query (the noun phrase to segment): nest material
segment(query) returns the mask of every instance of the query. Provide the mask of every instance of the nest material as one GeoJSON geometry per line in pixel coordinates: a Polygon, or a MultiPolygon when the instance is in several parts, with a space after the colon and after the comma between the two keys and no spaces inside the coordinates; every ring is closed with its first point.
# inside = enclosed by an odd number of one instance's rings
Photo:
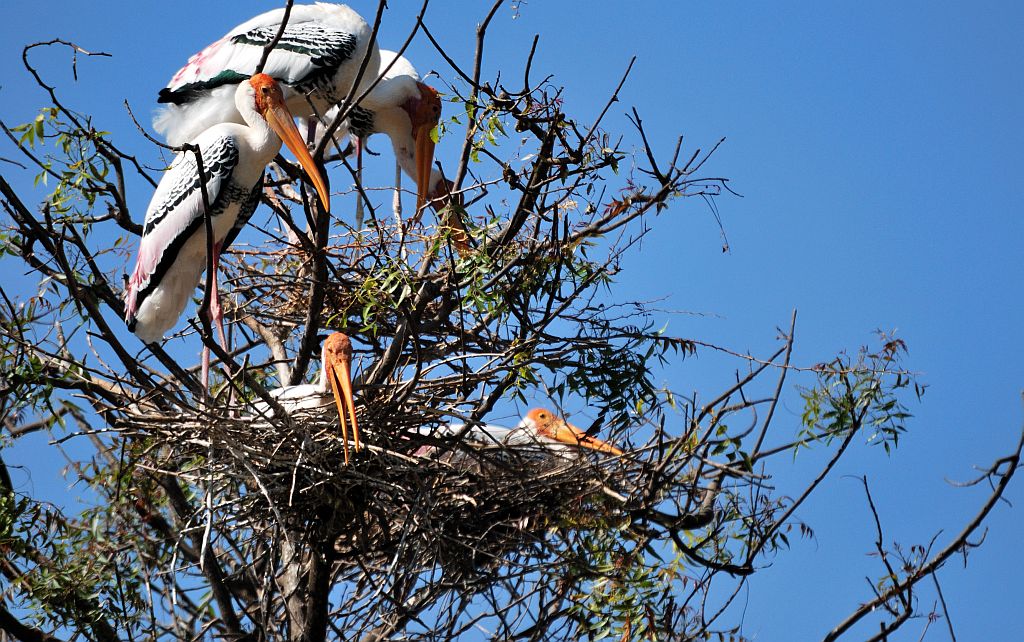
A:
{"type": "Polygon", "coordinates": [[[278,526],[331,543],[340,564],[383,569],[400,557],[424,570],[436,566],[461,577],[493,567],[511,554],[542,545],[547,529],[556,525],[585,525],[595,523],[595,497],[624,473],[620,460],[589,453],[571,457],[538,447],[471,447],[449,437],[440,438],[407,429],[391,430],[361,418],[364,449],[346,465],[336,411],[330,407],[294,413],[288,423],[224,416],[136,414],[127,416],[116,428],[125,433],[144,436],[150,448],[141,465],[177,474],[195,488],[215,495],[213,519],[222,525],[251,531],[256,538],[272,537],[278,526]]]}

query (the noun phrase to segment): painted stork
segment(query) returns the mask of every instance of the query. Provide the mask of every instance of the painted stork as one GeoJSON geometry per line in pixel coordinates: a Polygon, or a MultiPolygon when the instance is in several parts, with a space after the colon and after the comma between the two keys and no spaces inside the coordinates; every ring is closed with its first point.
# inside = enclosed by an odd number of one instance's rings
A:
{"type": "MultiPolygon", "coordinates": [[[[216,273],[220,252],[230,244],[257,206],[265,167],[279,151],[283,141],[295,155],[313,183],[325,208],[329,208],[329,197],[326,186],[302,140],[286,105],[282,88],[268,75],[258,74],[234,88],[235,105],[246,124],[222,123],[206,129],[192,143],[200,149],[203,162],[213,240],[210,308],[211,318],[216,321],[222,345],[224,341],[221,314],[218,298],[216,273]]],[[[145,343],[157,342],[176,323],[207,265],[207,239],[199,168],[193,151],[180,152],[157,186],[147,211],[137,261],[125,294],[125,320],[130,329],[145,343]]],[[[208,353],[204,352],[204,365],[208,363],[208,353]]]]}
{"type": "MultiPolygon", "coordinates": [[[[360,451],[360,435],[355,410],[351,380],[351,365],[352,349],[349,337],[342,333],[333,333],[325,339],[322,348],[319,383],[280,387],[269,392],[289,415],[299,411],[325,409],[333,403],[337,409],[341,426],[345,463],[349,461],[348,440],[348,427],[351,426],[355,452],[360,451]]],[[[257,402],[253,405],[259,415],[266,415],[270,413],[269,407],[263,402],[257,402]]]]}
{"type": "MultiPolygon", "coordinates": [[[[349,134],[358,159],[358,167],[362,166],[362,153],[370,136],[376,133],[384,133],[390,138],[398,166],[418,185],[417,215],[426,199],[446,202],[452,184],[444,182],[442,173],[431,165],[435,147],[429,133],[438,123],[441,111],[441,102],[436,90],[422,82],[418,73],[409,60],[396,52],[382,49],[380,53],[380,80],[363,103],[350,110],[347,120],[334,136],[339,140],[349,134]],[[420,159],[432,159],[425,163],[420,159]]],[[[331,124],[341,107],[336,106],[326,113],[323,122],[331,124]]]]}
{"type": "Polygon", "coordinates": [[[571,456],[578,453],[580,448],[585,448],[609,455],[621,456],[624,452],[614,445],[589,435],[549,410],[541,408],[530,409],[517,426],[511,429],[494,425],[471,426],[467,431],[464,424],[445,424],[434,430],[433,435],[453,437],[462,435],[463,443],[477,448],[492,447],[531,448],[563,456],[571,456]]]}
{"type": "MultiPolygon", "coordinates": [[[[262,71],[294,90],[287,106],[296,115],[306,117],[324,113],[347,96],[355,80],[364,57],[370,56],[359,87],[360,92],[374,80],[379,64],[379,53],[376,46],[368,50],[371,31],[365,20],[346,5],[323,3],[294,6],[280,40],[269,56],[262,71]]],[[[221,122],[241,122],[241,115],[235,108],[231,97],[234,87],[255,72],[266,45],[271,43],[279,30],[285,9],[279,8],[259,15],[233,28],[224,36],[191,57],[187,63],[159,93],[158,101],[168,105],[154,118],[154,126],[173,146],[188,140],[204,129],[221,122]]]]}
{"type": "MultiPolygon", "coordinates": [[[[366,67],[354,96],[358,96],[376,80],[381,67],[381,55],[375,44],[369,48],[371,29],[364,19],[345,5],[318,2],[312,5],[294,5],[280,39],[268,58],[263,71],[296,91],[288,106],[297,117],[326,120],[326,114],[348,96],[364,58],[368,57],[366,67]]],[[[154,127],[172,145],[177,145],[218,122],[241,122],[231,100],[231,88],[256,70],[265,46],[276,36],[285,13],[282,7],[252,18],[196,54],[174,76],[168,86],[160,91],[158,101],[168,105],[155,116],[154,127]]],[[[380,123],[374,131],[386,131],[403,151],[401,163],[417,182],[417,212],[428,199],[447,195],[447,185],[438,183],[439,174],[432,171],[434,144],[429,134],[440,118],[441,101],[436,91],[421,81],[407,60],[404,65],[396,65],[358,105],[376,116],[380,123]]]]}

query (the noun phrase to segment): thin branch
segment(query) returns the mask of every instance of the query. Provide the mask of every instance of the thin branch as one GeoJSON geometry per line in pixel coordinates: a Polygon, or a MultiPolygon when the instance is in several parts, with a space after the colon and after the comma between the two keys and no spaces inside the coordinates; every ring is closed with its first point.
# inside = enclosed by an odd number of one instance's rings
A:
{"type": "Polygon", "coordinates": [[[862,605],[833,629],[823,638],[824,642],[830,642],[837,639],[865,616],[871,613],[893,598],[905,592],[943,565],[948,558],[968,545],[969,538],[982,524],[995,505],[1000,501],[1006,488],[1019,466],[1022,449],[1024,449],[1024,430],[1022,430],[1016,449],[1012,454],[998,459],[989,469],[990,475],[999,477],[997,483],[980,509],[961,531],[945,548],[912,572],[902,581],[897,583],[874,599],[862,605]]]}
{"type": "Polygon", "coordinates": [[[262,72],[272,51],[276,48],[288,24],[293,4],[293,0],[286,0],[283,16],[279,27],[273,39],[268,44],[264,46],[261,57],[253,73],[258,74],[262,72]]]}

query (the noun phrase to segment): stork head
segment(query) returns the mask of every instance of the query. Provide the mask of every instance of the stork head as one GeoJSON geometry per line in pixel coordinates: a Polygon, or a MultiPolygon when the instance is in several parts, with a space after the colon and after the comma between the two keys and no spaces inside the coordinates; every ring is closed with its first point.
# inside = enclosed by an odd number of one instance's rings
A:
{"type": "Polygon", "coordinates": [[[260,115],[294,155],[316,189],[325,210],[329,212],[330,200],[326,183],[312,158],[295,125],[293,117],[286,105],[283,88],[269,75],[261,73],[252,76],[248,81],[240,86],[247,92],[246,84],[250,87],[254,95],[256,113],[260,115]]]}
{"type": "Polygon", "coordinates": [[[344,333],[335,333],[328,336],[324,341],[322,352],[323,361],[322,365],[326,380],[326,384],[332,392],[338,410],[343,439],[345,462],[348,463],[348,428],[350,424],[353,432],[354,444],[356,452],[360,448],[358,424],[356,418],[351,381],[351,365],[352,349],[350,339],[344,333]]]}
{"type": "Polygon", "coordinates": [[[408,115],[411,125],[411,131],[414,141],[414,150],[416,170],[417,194],[417,213],[421,210],[429,195],[435,143],[431,138],[431,132],[438,124],[441,114],[441,101],[436,89],[416,80],[414,94],[401,105],[402,110],[408,115]]]}
{"type": "Polygon", "coordinates": [[[623,451],[609,443],[588,435],[583,431],[546,409],[536,408],[529,411],[520,424],[524,428],[531,429],[544,438],[576,447],[582,447],[617,456],[623,455],[623,451]]]}

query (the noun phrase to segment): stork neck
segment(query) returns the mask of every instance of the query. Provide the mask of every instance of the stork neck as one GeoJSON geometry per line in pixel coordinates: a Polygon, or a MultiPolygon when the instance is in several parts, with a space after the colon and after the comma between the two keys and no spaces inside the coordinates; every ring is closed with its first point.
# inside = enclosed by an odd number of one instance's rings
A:
{"type": "Polygon", "coordinates": [[[265,165],[278,153],[282,144],[280,137],[272,129],[263,115],[257,111],[251,92],[240,90],[236,95],[236,106],[247,127],[243,135],[255,155],[254,164],[265,165]]]}
{"type": "Polygon", "coordinates": [[[245,136],[253,151],[259,159],[259,163],[266,165],[280,150],[282,143],[280,138],[263,117],[253,110],[252,113],[254,117],[251,121],[246,113],[242,115],[247,119],[248,127],[245,136]]]}
{"type": "Polygon", "coordinates": [[[318,384],[317,384],[320,391],[326,393],[329,389],[329,385],[328,383],[329,379],[327,370],[328,368],[328,355],[326,349],[326,341],[323,349],[322,347],[321,358],[321,366],[318,384]]]}

